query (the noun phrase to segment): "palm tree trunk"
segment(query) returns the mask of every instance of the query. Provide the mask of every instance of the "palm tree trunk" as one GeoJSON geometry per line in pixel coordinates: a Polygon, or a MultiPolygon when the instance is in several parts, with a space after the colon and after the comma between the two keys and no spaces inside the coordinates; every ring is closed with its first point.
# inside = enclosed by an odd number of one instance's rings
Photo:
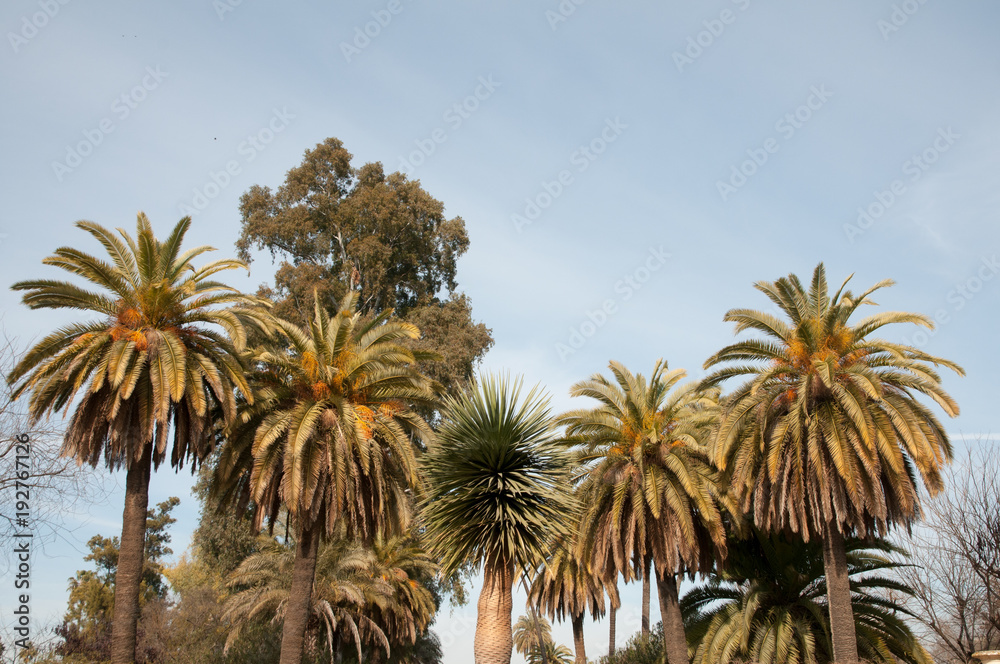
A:
{"type": "Polygon", "coordinates": [[[541,624],[542,619],[538,612],[537,607],[533,606],[530,609],[535,631],[535,641],[542,660],[542,664],[549,664],[548,652],[546,648],[546,640],[542,631],[541,624]]]}
{"type": "Polygon", "coordinates": [[[651,564],[652,560],[651,556],[646,556],[644,560],[642,599],[641,634],[643,641],[648,640],[650,635],[650,614],[651,592],[651,564]]]}
{"type": "Polygon", "coordinates": [[[572,617],[572,626],[574,639],[575,655],[575,664],[587,664],[587,660],[585,648],[584,629],[584,614],[572,617]]]}
{"type": "Polygon", "coordinates": [[[854,664],[858,662],[857,640],[852,605],[852,599],[847,566],[845,543],[842,534],[835,524],[828,522],[823,544],[824,561],[833,652],[833,664],[854,664]]]}
{"type": "Polygon", "coordinates": [[[614,657],[616,646],[616,616],[617,608],[611,605],[609,612],[609,658],[614,657]]]}
{"type": "Polygon", "coordinates": [[[148,491],[151,469],[151,445],[147,445],[140,459],[129,464],[127,471],[125,501],[118,564],[116,572],[110,658],[111,664],[131,664],[135,662],[137,626],[140,613],[139,599],[145,551],[145,538],[148,501],[148,491]]]}
{"type": "Polygon", "coordinates": [[[286,608],[281,643],[279,664],[301,664],[305,641],[305,635],[310,613],[311,598],[315,576],[319,539],[319,534],[310,529],[304,529],[297,541],[289,596],[286,608]]]}
{"type": "Polygon", "coordinates": [[[511,659],[513,644],[511,619],[513,603],[512,598],[513,572],[512,566],[508,564],[488,564],[484,570],[484,584],[477,605],[477,622],[474,643],[474,656],[476,664],[509,664],[511,659]]]}
{"type": "Polygon", "coordinates": [[[670,572],[657,573],[657,584],[664,638],[664,648],[666,652],[668,664],[685,664],[689,661],[687,645],[682,616],[679,606],[679,599],[677,579],[676,575],[670,572]]]}

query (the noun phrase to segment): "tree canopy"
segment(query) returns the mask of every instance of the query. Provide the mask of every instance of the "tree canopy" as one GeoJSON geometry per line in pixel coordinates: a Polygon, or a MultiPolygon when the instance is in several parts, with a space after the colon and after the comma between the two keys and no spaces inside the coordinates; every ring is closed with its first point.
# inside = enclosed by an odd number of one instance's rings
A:
{"type": "Polygon", "coordinates": [[[448,387],[454,382],[468,380],[475,364],[493,344],[491,331],[482,324],[472,322],[470,299],[457,291],[457,260],[468,250],[469,240],[462,217],[446,218],[443,203],[425,191],[418,180],[411,180],[397,171],[387,175],[379,161],[356,168],[351,165],[352,156],[339,139],[329,138],[305,153],[302,163],[288,171],[284,183],[275,190],[255,184],[240,198],[241,234],[236,244],[240,257],[249,263],[254,250],[266,250],[279,265],[272,285],[263,285],[258,294],[275,301],[275,314],[303,325],[312,319],[314,296],[328,309],[351,289],[359,293],[358,311],[374,315],[392,308],[398,317],[418,325],[424,332],[420,347],[443,354],[445,360],[435,377],[448,387]]]}

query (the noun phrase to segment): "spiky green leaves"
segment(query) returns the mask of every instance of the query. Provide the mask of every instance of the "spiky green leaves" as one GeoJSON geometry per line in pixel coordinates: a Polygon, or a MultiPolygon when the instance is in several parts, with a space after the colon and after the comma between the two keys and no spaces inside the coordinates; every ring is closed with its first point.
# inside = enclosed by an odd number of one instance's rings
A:
{"type": "Polygon", "coordinates": [[[427,497],[424,503],[423,516],[431,549],[439,558],[446,576],[466,563],[498,568],[516,567],[524,573],[534,568],[550,551],[553,537],[565,535],[576,511],[569,485],[567,451],[553,429],[547,399],[535,387],[522,397],[520,379],[512,381],[507,377],[489,376],[481,377],[465,394],[447,400],[437,438],[425,458],[427,497]]]}

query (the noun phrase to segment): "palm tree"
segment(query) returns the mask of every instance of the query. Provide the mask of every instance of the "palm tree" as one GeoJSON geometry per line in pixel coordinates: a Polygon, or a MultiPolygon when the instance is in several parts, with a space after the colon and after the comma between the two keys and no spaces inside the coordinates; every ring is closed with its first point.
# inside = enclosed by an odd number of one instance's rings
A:
{"type": "MultiPolygon", "coordinates": [[[[761,664],[827,664],[833,661],[824,579],[822,546],[815,542],[807,543],[794,536],[768,535],[757,530],[749,538],[731,541],[725,568],[710,577],[708,583],[687,593],[681,603],[694,653],[694,664],[726,664],[749,660],[761,664]]],[[[911,589],[885,574],[903,566],[888,556],[902,551],[882,539],[869,542],[851,538],[845,544],[855,617],[858,648],[865,661],[875,664],[930,664],[931,659],[900,616],[912,616],[892,595],[913,595],[911,589]]]]}
{"type": "Polygon", "coordinates": [[[572,664],[573,656],[570,650],[564,646],[555,644],[551,636],[551,626],[549,622],[535,611],[531,611],[527,616],[520,616],[513,629],[513,641],[516,651],[525,657],[527,664],[572,664]]]}
{"type": "Polygon", "coordinates": [[[22,301],[31,308],[71,309],[97,316],[58,329],[37,343],[8,374],[15,398],[31,392],[29,409],[32,421],[75,405],[61,453],[96,467],[102,456],[108,469],[127,469],[119,565],[116,573],[111,658],[113,664],[134,662],[150,472],[166,460],[177,469],[190,459],[195,467],[211,451],[213,411],[231,421],[236,411],[235,391],[251,400],[239,354],[245,342],[244,323],[255,317],[249,307],[258,301],[210,278],[218,272],[246,265],[240,261],[225,258],[195,269],[191,261],[213,248],[203,246],[180,252],[191,218],[182,218],[163,242],[156,238],[146,214],[139,213],[135,238],[119,228],[117,234],[93,222],[81,221],[75,225],[97,239],[108,253],[110,262],[70,247],[61,247],[43,261],[85,279],[96,291],[58,280],[19,281],[11,289],[26,291],[22,301]],[[168,446],[168,431],[173,428],[173,442],[168,446]]]}
{"type": "Polygon", "coordinates": [[[512,650],[511,616],[512,608],[512,588],[516,573],[528,574],[549,554],[551,539],[568,533],[567,521],[575,517],[573,499],[568,480],[568,454],[553,428],[546,399],[534,388],[521,400],[521,381],[489,376],[479,379],[466,392],[447,400],[436,440],[425,457],[427,495],[422,508],[429,548],[439,561],[444,575],[452,574],[463,565],[483,566],[484,585],[479,599],[474,658],[477,664],[509,663],[512,650]]]}
{"type": "Polygon", "coordinates": [[[529,603],[542,609],[553,619],[562,621],[568,616],[571,621],[574,638],[576,664],[587,664],[583,626],[587,611],[595,620],[605,613],[605,594],[613,607],[620,606],[620,601],[616,585],[595,572],[588,562],[579,557],[579,551],[574,540],[560,544],[536,576],[528,597],[529,603]]]}
{"type": "Polygon", "coordinates": [[[397,646],[410,647],[415,645],[419,637],[425,633],[437,610],[434,597],[422,580],[431,578],[437,574],[438,566],[410,532],[388,538],[378,537],[373,543],[374,563],[370,571],[372,576],[386,582],[392,591],[388,598],[377,598],[369,604],[367,611],[373,622],[382,628],[390,642],[394,654],[397,646]]]}
{"type": "Polygon", "coordinates": [[[513,626],[512,637],[514,648],[518,653],[526,656],[533,651],[541,651],[545,645],[553,643],[551,632],[551,623],[536,611],[531,611],[526,615],[521,615],[513,626]]]}
{"type": "MultiPolygon", "coordinates": [[[[371,569],[378,563],[372,550],[346,538],[338,538],[324,544],[317,556],[316,579],[306,628],[315,637],[321,631],[325,633],[328,650],[332,657],[336,645],[343,641],[353,642],[361,660],[362,642],[376,643],[388,652],[389,642],[384,630],[368,616],[365,609],[373,602],[390,600],[393,593],[390,583],[371,574],[371,569]]],[[[294,598],[296,551],[262,535],[258,552],[245,559],[229,578],[228,585],[234,592],[226,601],[223,618],[232,625],[225,646],[227,652],[254,621],[270,616],[275,622],[286,614],[294,598]]]]}
{"type": "Polygon", "coordinates": [[[714,419],[714,396],[697,392],[691,383],[673,389],[686,373],[682,370],[669,371],[666,362],[657,361],[649,381],[614,361],[609,364],[615,383],[599,374],[572,386],[570,395],[591,397],[601,404],[596,408],[572,411],[560,417],[569,435],[586,443],[579,457],[582,464],[580,492],[586,509],[581,536],[584,553],[600,575],[629,574],[631,568],[647,579],[655,566],[669,664],[681,664],[687,661],[687,649],[677,591],[677,573],[708,569],[716,549],[724,549],[724,534],[713,475],[702,444],[714,419]]]}
{"type": "Polygon", "coordinates": [[[872,337],[875,332],[892,323],[913,323],[933,329],[933,323],[924,315],[892,311],[876,313],[851,325],[850,319],[861,304],[873,304],[869,295],[895,282],[886,279],[858,296],[844,290],[850,278],[830,297],[823,264],[816,266],[808,293],[794,273],[775,282],[759,282],[754,285],[779,307],[787,320],[751,309],[730,309],[724,320],[736,322],[736,333],[751,329],[764,336],[728,345],[706,361],[705,368],[729,362],[705,380],[703,386],[715,386],[732,377],[745,376],[749,378],[728,397],[715,443],[714,459],[758,527],[773,532],[785,530],[823,541],[835,662],[846,664],[858,661],[844,541],[844,536],[882,534],[893,524],[910,524],[920,513],[918,475],[932,496],[942,488],[941,469],[953,456],[947,434],[931,410],[918,399],[918,394],[932,398],[950,417],[959,414],[958,406],[943,389],[935,367],[944,366],[964,376],[960,366],[911,347],[872,337]]]}
{"type": "Polygon", "coordinates": [[[420,336],[416,327],[391,319],[388,311],[365,322],[354,310],[357,294],[350,292],[333,318],[316,302],[314,319],[307,330],[279,318],[272,323],[280,337],[253,350],[252,356],[255,401],[242,409],[217,464],[213,492],[224,503],[250,498],[255,506],[255,528],[286,510],[291,521],[297,547],[290,601],[284,613],[281,664],[300,664],[320,540],[344,529],[347,536],[370,540],[377,535],[403,532],[407,528],[414,488],[418,482],[413,439],[429,440],[433,434],[424,420],[409,408],[412,404],[435,405],[436,385],[415,370],[415,361],[431,356],[407,350],[400,342],[420,336]]]}

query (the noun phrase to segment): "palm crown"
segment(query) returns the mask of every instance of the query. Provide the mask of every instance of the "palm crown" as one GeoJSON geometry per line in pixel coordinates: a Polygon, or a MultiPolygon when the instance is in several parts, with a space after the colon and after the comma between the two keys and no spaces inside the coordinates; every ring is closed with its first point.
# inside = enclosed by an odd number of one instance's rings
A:
{"type": "Polygon", "coordinates": [[[66,308],[98,314],[95,320],[68,325],[53,332],[33,347],[11,372],[7,380],[15,384],[14,397],[31,390],[30,413],[36,421],[49,412],[67,408],[83,390],[67,433],[63,452],[95,466],[103,453],[109,467],[116,468],[138,459],[152,441],[152,461],[157,466],[165,459],[169,424],[175,427],[169,463],[179,467],[188,456],[200,461],[211,446],[210,409],[216,404],[228,420],[235,414],[235,389],[251,399],[238,353],[246,339],[244,322],[259,319],[249,306],[259,301],[209,278],[218,272],[246,265],[235,259],[218,260],[195,269],[191,260],[213,248],[202,246],[179,253],[183,239],[190,225],[190,218],[184,217],[163,242],[156,239],[146,215],[139,213],[135,238],[118,228],[118,235],[94,222],[82,221],[75,224],[95,237],[109,253],[110,262],[69,247],[60,248],[43,262],[82,277],[101,290],[95,292],[65,281],[39,280],[17,282],[11,289],[26,291],[23,300],[31,308],[66,308]],[[221,327],[224,335],[205,326],[221,327]]]}
{"type": "Polygon", "coordinates": [[[367,537],[386,531],[401,532],[405,527],[412,491],[419,485],[413,439],[429,440],[432,433],[425,421],[409,408],[414,404],[434,405],[437,385],[416,371],[415,360],[431,358],[431,354],[413,352],[399,343],[420,335],[415,326],[390,319],[391,310],[366,321],[354,311],[357,295],[350,292],[332,318],[318,303],[308,330],[278,318],[272,322],[278,336],[252,351],[254,402],[242,408],[235,426],[228,432],[231,444],[224,448],[216,473],[216,491],[222,495],[246,492],[256,505],[256,523],[276,517],[283,504],[292,515],[299,530],[316,528],[329,534],[342,517],[351,533],[367,537]]]}
{"type": "Polygon", "coordinates": [[[732,362],[707,378],[703,385],[717,385],[731,377],[750,377],[729,396],[716,441],[715,461],[726,473],[759,527],[772,530],[789,529],[806,537],[823,534],[827,522],[863,535],[873,528],[882,531],[892,522],[913,520],[919,513],[917,473],[932,494],[942,487],[940,468],[953,455],[948,437],[933,412],[916,397],[925,394],[941,406],[948,415],[957,416],[959,408],[942,387],[937,365],[965,374],[958,365],[915,349],[872,336],[889,323],[911,323],[934,327],[924,315],[892,311],[877,313],[851,325],[850,319],[860,306],[871,303],[870,294],[894,283],[886,279],[857,296],[845,289],[848,280],[830,297],[822,263],[816,269],[808,292],[795,275],[755,285],[788,317],[786,321],[768,313],[746,309],[730,309],[724,320],[736,322],[736,331],[753,330],[765,336],[728,345],[706,361],[705,367],[732,362]]]}
{"type": "Polygon", "coordinates": [[[597,408],[572,411],[561,416],[559,421],[567,426],[567,433],[586,444],[580,455],[580,491],[588,508],[582,541],[599,571],[610,565],[629,576],[629,569],[641,569],[645,557],[651,556],[659,568],[674,572],[686,567],[693,570],[709,563],[713,542],[723,547],[724,536],[712,480],[713,472],[704,453],[704,443],[715,405],[712,395],[697,392],[692,384],[677,386],[686,373],[681,369],[670,371],[664,361],[658,361],[650,378],[634,374],[617,362],[609,363],[615,383],[599,373],[572,386],[571,395],[593,397],[600,404],[597,408]]]}

